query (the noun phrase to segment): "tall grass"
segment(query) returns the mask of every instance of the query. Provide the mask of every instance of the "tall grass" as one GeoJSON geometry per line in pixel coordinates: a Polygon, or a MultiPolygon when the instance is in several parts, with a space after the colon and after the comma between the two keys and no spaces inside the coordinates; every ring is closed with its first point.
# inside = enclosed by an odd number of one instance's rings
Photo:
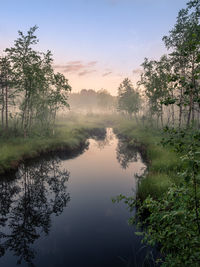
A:
{"type": "Polygon", "coordinates": [[[180,182],[177,177],[177,172],[180,170],[181,166],[179,155],[178,155],[169,147],[163,147],[160,142],[163,136],[162,132],[157,129],[149,128],[136,124],[136,122],[123,120],[115,126],[115,130],[117,133],[125,136],[130,144],[136,142],[145,145],[146,155],[148,168],[147,173],[145,177],[139,181],[137,196],[142,201],[146,199],[149,195],[156,199],[162,196],[163,193],[167,191],[170,186],[174,183],[176,184],[180,182]]]}
{"type": "Polygon", "coordinates": [[[84,143],[89,136],[92,129],[98,129],[102,128],[105,124],[101,120],[100,124],[100,117],[95,119],[95,118],[92,119],[88,117],[78,116],[74,116],[65,118],[63,118],[57,121],[54,135],[50,134],[46,136],[38,134],[36,135],[32,135],[26,138],[9,135],[7,137],[3,136],[0,139],[0,174],[6,170],[14,168],[24,159],[34,157],[44,152],[60,149],[65,149],[69,151],[79,149],[80,145],[84,143]]]}

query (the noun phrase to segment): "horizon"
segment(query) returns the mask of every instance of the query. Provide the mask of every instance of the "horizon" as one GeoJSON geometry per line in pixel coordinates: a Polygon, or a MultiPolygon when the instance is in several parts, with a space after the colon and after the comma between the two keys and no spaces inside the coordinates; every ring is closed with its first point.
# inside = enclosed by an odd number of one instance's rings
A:
{"type": "Polygon", "coordinates": [[[13,46],[14,41],[18,36],[18,30],[25,32],[31,27],[35,25],[39,27],[36,32],[39,42],[37,49],[43,51],[50,50],[53,54],[55,70],[64,74],[72,88],[72,93],[80,92],[83,89],[92,89],[96,91],[101,89],[105,89],[113,95],[117,95],[117,90],[123,79],[127,77],[135,84],[139,78],[141,73],[141,65],[145,57],[155,59],[167,53],[161,38],[168,33],[176,21],[176,18],[180,9],[185,7],[188,1],[178,0],[175,2],[171,0],[156,1],[150,0],[105,0],[99,1],[86,0],[66,1],[62,0],[56,1],[24,1],[26,0],[16,1],[12,0],[8,2],[4,0],[1,6],[2,12],[1,16],[0,31],[1,44],[0,42],[0,54],[5,48],[13,46]]]}

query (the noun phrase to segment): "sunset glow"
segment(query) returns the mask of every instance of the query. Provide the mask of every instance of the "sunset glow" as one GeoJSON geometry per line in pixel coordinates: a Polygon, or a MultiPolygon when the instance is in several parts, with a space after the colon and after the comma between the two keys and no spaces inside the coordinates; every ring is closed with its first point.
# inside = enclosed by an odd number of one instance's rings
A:
{"type": "Polygon", "coordinates": [[[179,9],[188,1],[184,0],[141,0],[74,0],[43,1],[35,0],[26,1],[24,0],[17,1],[11,0],[9,1],[1,1],[0,36],[1,41],[0,46],[1,54],[4,49],[13,45],[13,41],[17,38],[17,31],[21,30],[25,32],[33,25],[38,25],[37,35],[39,39],[38,49],[44,51],[48,49],[52,51],[54,58],[54,65],[56,70],[64,74],[69,80],[74,92],[80,91],[82,88],[98,90],[104,88],[116,95],[119,84],[125,77],[129,77],[134,83],[138,80],[141,72],[140,66],[143,61],[144,57],[153,58],[159,58],[166,50],[162,42],[163,34],[167,34],[171,27],[174,23],[179,9]]]}

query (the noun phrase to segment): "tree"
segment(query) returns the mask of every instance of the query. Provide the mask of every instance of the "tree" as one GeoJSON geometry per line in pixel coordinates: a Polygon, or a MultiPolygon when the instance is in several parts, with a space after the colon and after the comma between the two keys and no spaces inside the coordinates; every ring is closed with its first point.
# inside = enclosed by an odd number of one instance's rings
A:
{"type": "Polygon", "coordinates": [[[200,69],[199,67],[200,59],[200,1],[196,0],[195,1],[191,1],[187,4],[187,8],[180,10],[177,19],[176,23],[172,30],[170,31],[169,36],[164,36],[163,39],[167,48],[172,50],[171,57],[176,69],[175,78],[176,82],[176,86],[181,87],[180,96],[178,102],[179,107],[180,105],[179,125],[181,124],[182,110],[183,105],[188,107],[187,118],[187,126],[189,126],[191,122],[194,124],[195,116],[195,111],[196,109],[199,118],[200,106],[199,83],[199,77],[200,69]]]}
{"type": "Polygon", "coordinates": [[[10,62],[8,57],[5,56],[0,58],[0,86],[1,90],[0,94],[1,112],[1,121],[2,129],[7,131],[8,130],[8,126],[9,108],[9,104],[13,104],[14,96],[15,98],[15,93],[16,92],[12,91],[12,82],[13,84],[12,77],[12,71],[10,62]]]}
{"type": "Polygon", "coordinates": [[[124,112],[130,116],[128,117],[132,117],[133,112],[134,113],[136,120],[137,118],[136,116],[139,110],[141,102],[140,94],[135,90],[134,89],[131,82],[128,78],[127,78],[123,80],[118,89],[118,110],[124,112]]]}
{"type": "Polygon", "coordinates": [[[102,89],[97,92],[97,102],[100,108],[104,110],[104,109],[109,110],[107,109],[111,109],[113,108],[115,104],[114,102],[114,98],[107,90],[103,89],[102,89]]]}
{"type": "MultiPolygon", "coordinates": [[[[170,70],[171,68],[170,63],[166,55],[165,55],[161,57],[159,61],[153,60],[148,60],[146,57],[142,65],[143,67],[143,74],[141,75],[141,79],[139,83],[139,85],[143,85],[145,89],[145,93],[147,97],[149,105],[151,117],[155,115],[157,116],[157,125],[160,117],[162,127],[163,125],[163,104],[166,103],[166,99],[171,98],[173,98],[173,91],[169,85],[169,78],[170,70]]],[[[174,110],[172,113],[174,114],[174,110]]]]}
{"type": "MultiPolygon", "coordinates": [[[[42,53],[33,49],[33,46],[38,43],[35,33],[37,26],[31,27],[26,36],[19,30],[19,38],[15,41],[14,46],[5,50],[12,70],[13,80],[13,86],[20,97],[19,109],[21,112],[21,123],[24,135],[25,138],[33,129],[37,125],[48,130],[50,126],[54,126],[55,119],[57,110],[61,107],[69,107],[67,100],[68,96],[68,92],[72,90],[67,80],[62,74],[58,73],[55,74],[52,66],[53,60],[51,52],[42,53]]],[[[4,98],[2,103],[4,104],[4,98]]]]}

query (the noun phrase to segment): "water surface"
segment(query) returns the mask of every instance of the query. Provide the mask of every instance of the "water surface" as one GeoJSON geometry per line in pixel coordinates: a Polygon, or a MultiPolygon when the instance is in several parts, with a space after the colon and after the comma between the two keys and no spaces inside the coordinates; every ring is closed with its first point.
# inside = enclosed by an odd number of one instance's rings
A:
{"type": "Polygon", "coordinates": [[[135,193],[137,185],[136,176],[144,171],[145,166],[138,151],[128,146],[125,140],[119,140],[113,133],[112,129],[107,129],[106,137],[100,140],[90,139],[89,144],[80,156],[74,157],[65,153],[29,161],[21,165],[15,175],[9,177],[5,177],[0,180],[0,266],[11,267],[20,264],[20,266],[57,267],[100,267],[107,266],[111,267],[126,266],[142,266],[146,252],[140,243],[140,238],[134,235],[134,226],[129,227],[127,222],[130,214],[123,203],[113,205],[111,198],[120,194],[131,195],[135,193]]]}

